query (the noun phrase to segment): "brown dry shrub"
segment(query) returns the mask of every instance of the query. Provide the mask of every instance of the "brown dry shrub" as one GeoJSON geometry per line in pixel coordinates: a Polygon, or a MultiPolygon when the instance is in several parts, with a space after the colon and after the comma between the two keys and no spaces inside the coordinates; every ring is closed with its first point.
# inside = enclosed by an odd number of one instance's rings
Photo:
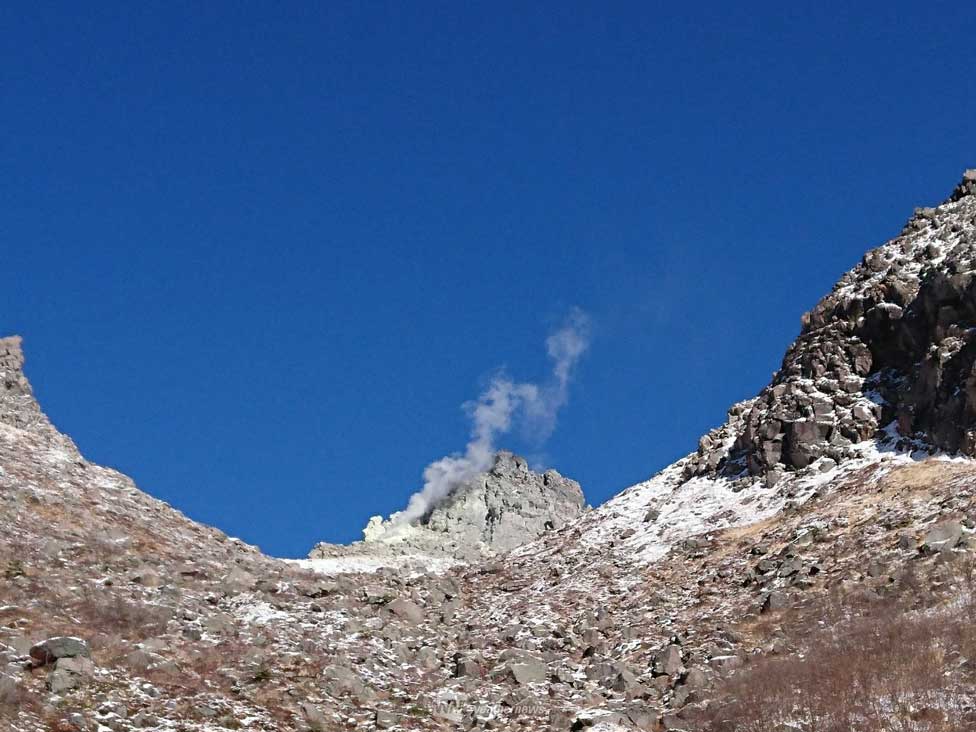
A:
{"type": "Polygon", "coordinates": [[[119,636],[123,638],[139,640],[163,633],[172,614],[170,610],[156,605],[129,600],[108,589],[94,588],[86,588],[82,593],[81,599],[74,609],[76,614],[86,627],[103,634],[119,636]]]}
{"type": "Polygon", "coordinates": [[[0,715],[14,707],[20,704],[22,696],[22,690],[19,685],[17,686],[5,684],[0,684],[0,715]]]}
{"type": "MultiPolygon", "coordinates": [[[[828,620],[812,632],[808,622],[815,613],[809,606],[803,613],[807,631],[802,643],[804,652],[785,657],[767,656],[754,658],[751,664],[719,686],[719,702],[709,708],[702,727],[713,732],[777,732],[799,722],[813,732],[953,732],[974,728],[943,710],[965,709],[976,690],[974,674],[959,663],[964,659],[976,657],[976,604],[969,593],[963,593],[964,601],[946,607],[915,611],[906,610],[904,601],[890,600],[862,608],[840,607],[834,599],[820,606],[820,621],[828,620]]],[[[784,625],[796,625],[789,619],[784,619],[784,625]]]]}

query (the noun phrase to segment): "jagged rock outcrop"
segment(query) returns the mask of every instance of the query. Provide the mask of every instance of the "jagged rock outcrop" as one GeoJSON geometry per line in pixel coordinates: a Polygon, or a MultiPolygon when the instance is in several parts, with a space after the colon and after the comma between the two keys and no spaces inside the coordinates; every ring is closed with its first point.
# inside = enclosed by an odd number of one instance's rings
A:
{"type": "Polygon", "coordinates": [[[22,429],[30,429],[48,421],[34,399],[31,386],[23,372],[24,358],[22,347],[22,340],[20,336],[0,337],[0,380],[2,387],[0,394],[0,422],[22,429]]]}
{"type": "Polygon", "coordinates": [[[838,462],[851,456],[851,445],[868,439],[895,422],[900,436],[942,450],[976,456],[976,238],[976,170],[969,170],[949,198],[939,207],[918,209],[899,236],[867,254],[802,321],[802,332],[789,349],[771,383],[756,398],[732,407],[727,424],[701,439],[697,456],[686,468],[687,475],[714,474],[763,476],[774,483],[785,470],[801,470],[822,459],[838,462]]]}
{"type": "Polygon", "coordinates": [[[580,514],[586,504],[579,484],[551,469],[540,474],[529,469],[526,459],[502,450],[497,455],[493,468],[456,490],[421,520],[421,525],[432,531],[453,536],[460,543],[482,543],[495,552],[508,551],[555,528],[560,528],[580,514]]]}
{"type": "Polygon", "coordinates": [[[55,429],[36,401],[31,385],[23,371],[25,360],[22,348],[22,338],[16,335],[0,338],[0,424],[5,424],[15,428],[43,434],[49,439],[57,443],[65,450],[77,454],[77,449],[72,440],[55,429]]]}
{"type": "Polygon", "coordinates": [[[364,531],[364,540],[348,546],[319,543],[309,555],[313,559],[365,554],[404,554],[446,556],[464,560],[472,560],[508,551],[537,538],[547,532],[562,527],[580,515],[585,508],[585,500],[579,484],[554,470],[539,473],[530,469],[525,459],[506,451],[499,451],[492,468],[460,485],[422,517],[411,524],[400,524],[395,516],[385,521],[379,516],[372,518],[364,531]]]}

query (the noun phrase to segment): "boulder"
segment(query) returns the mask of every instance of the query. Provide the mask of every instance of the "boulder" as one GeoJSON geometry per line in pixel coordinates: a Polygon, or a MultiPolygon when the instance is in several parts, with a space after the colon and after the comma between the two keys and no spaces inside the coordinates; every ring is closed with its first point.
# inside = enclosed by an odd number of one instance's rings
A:
{"type": "Polygon", "coordinates": [[[48,677],[46,683],[48,689],[53,693],[62,693],[86,685],[94,674],[94,665],[90,659],[84,656],[75,656],[71,657],[62,657],[56,661],[54,670],[48,677]]]}
{"type": "Polygon", "coordinates": [[[411,623],[417,624],[423,621],[425,615],[423,609],[413,602],[402,598],[397,598],[386,605],[386,609],[396,616],[411,623]]]}
{"type": "Polygon", "coordinates": [[[302,702],[299,707],[304,718],[310,729],[314,732],[326,732],[334,728],[325,712],[317,706],[308,702],[302,702]]]}
{"type": "Polygon", "coordinates": [[[927,553],[933,553],[950,550],[959,544],[963,535],[963,529],[962,524],[958,521],[951,520],[945,521],[931,528],[925,535],[922,546],[922,550],[927,553]]]}
{"type": "Polygon", "coordinates": [[[365,585],[362,590],[363,599],[366,603],[380,605],[390,602],[395,596],[390,588],[380,585],[365,585]]]}
{"type": "Polygon", "coordinates": [[[44,665],[63,658],[82,657],[91,657],[90,647],[87,641],[74,637],[53,637],[31,647],[29,653],[32,659],[40,665],[44,665]]]}
{"type": "Polygon", "coordinates": [[[674,644],[669,644],[655,655],[653,665],[653,670],[655,675],[673,676],[679,673],[682,668],[682,656],[680,647],[674,644]]]}
{"type": "Polygon", "coordinates": [[[547,666],[544,662],[523,658],[522,660],[510,662],[504,667],[505,675],[516,683],[521,685],[544,682],[547,677],[547,666]]]}
{"type": "Polygon", "coordinates": [[[484,675],[484,670],[482,665],[476,660],[472,658],[460,658],[456,661],[454,673],[454,677],[470,677],[479,678],[484,675]]]}
{"type": "Polygon", "coordinates": [[[374,695],[356,672],[351,669],[341,666],[329,666],[322,673],[324,691],[334,697],[350,696],[360,699],[368,699],[374,695]]]}
{"type": "Polygon", "coordinates": [[[690,669],[684,677],[682,681],[683,685],[693,688],[702,688],[708,686],[708,675],[701,669],[696,667],[690,669]]]}
{"type": "Polygon", "coordinates": [[[254,588],[256,579],[253,575],[236,566],[221,579],[221,588],[225,594],[231,595],[249,591],[254,588]]]}
{"type": "Polygon", "coordinates": [[[789,606],[789,598],[783,591],[774,590],[765,597],[761,609],[762,613],[774,612],[782,610],[789,606]]]}

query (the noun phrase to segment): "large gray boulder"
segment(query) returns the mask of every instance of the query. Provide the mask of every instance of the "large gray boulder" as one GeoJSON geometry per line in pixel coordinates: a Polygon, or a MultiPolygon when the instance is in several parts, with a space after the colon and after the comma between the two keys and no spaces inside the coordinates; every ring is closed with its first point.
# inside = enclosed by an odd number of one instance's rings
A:
{"type": "Polygon", "coordinates": [[[93,676],[95,668],[93,662],[85,656],[62,657],[56,662],[55,669],[48,677],[46,684],[48,689],[56,694],[71,690],[86,685],[93,676]]]}
{"type": "Polygon", "coordinates": [[[30,656],[41,665],[51,663],[63,658],[86,657],[91,657],[90,645],[85,640],[74,637],[61,637],[53,637],[35,645],[30,650],[30,656]]]}
{"type": "Polygon", "coordinates": [[[423,609],[413,602],[402,598],[397,598],[386,605],[386,608],[394,615],[401,619],[414,624],[422,622],[424,618],[424,613],[423,609]]]}
{"type": "Polygon", "coordinates": [[[922,548],[927,553],[933,553],[950,550],[958,545],[962,539],[963,535],[963,530],[961,522],[951,520],[940,523],[929,530],[925,535],[922,548]]]}

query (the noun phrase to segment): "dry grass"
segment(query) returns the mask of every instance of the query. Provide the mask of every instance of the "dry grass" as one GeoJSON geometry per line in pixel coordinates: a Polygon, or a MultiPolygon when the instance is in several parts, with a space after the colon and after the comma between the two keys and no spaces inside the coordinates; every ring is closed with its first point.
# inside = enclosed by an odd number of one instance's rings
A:
{"type": "Polygon", "coordinates": [[[702,728],[716,732],[779,732],[792,728],[818,732],[954,732],[976,729],[976,715],[966,720],[976,689],[976,673],[966,659],[976,659],[976,601],[973,596],[974,570],[969,564],[960,579],[963,588],[956,603],[923,610],[908,609],[918,605],[918,595],[908,591],[904,597],[857,608],[831,597],[814,608],[806,608],[802,618],[782,618],[784,627],[805,626],[807,630],[799,645],[803,650],[791,656],[761,656],[718,688],[721,702],[709,709],[702,728]],[[819,621],[811,632],[811,616],[819,616],[819,621]]]}
{"type": "Polygon", "coordinates": [[[22,696],[22,691],[19,686],[0,684],[0,714],[4,710],[8,710],[12,707],[16,707],[20,703],[22,696]]]}
{"type": "Polygon", "coordinates": [[[87,627],[97,629],[100,633],[117,635],[125,639],[140,640],[165,632],[167,623],[171,616],[170,611],[155,605],[129,601],[109,589],[93,588],[89,586],[83,589],[81,601],[75,606],[74,611],[87,627]]]}

